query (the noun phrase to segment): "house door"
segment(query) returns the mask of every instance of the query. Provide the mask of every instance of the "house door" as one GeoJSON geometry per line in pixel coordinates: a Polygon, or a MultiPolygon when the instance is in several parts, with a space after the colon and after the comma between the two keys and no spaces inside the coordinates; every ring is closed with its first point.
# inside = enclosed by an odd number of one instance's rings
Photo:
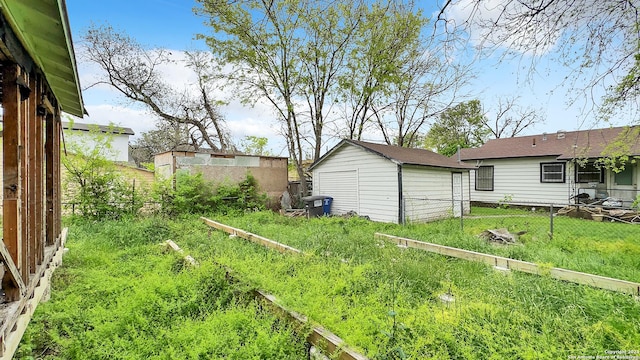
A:
{"type": "Polygon", "coordinates": [[[453,217],[460,217],[462,213],[463,209],[462,210],[463,190],[462,173],[452,172],[452,194],[453,202],[452,206],[453,210],[453,217]]]}

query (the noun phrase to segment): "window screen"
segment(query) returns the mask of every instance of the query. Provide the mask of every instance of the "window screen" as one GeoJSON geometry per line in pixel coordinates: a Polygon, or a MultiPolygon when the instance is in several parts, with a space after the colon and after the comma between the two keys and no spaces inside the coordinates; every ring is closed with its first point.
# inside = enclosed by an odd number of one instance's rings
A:
{"type": "Polygon", "coordinates": [[[593,162],[589,162],[583,166],[577,164],[576,169],[576,183],[587,183],[591,182],[598,183],[604,183],[604,169],[596,166],[593,162]]]}
{"type": "Polygon", "coordinates": [[[541,163],[540,174],[540,181],[544,183],[565,183],[565,163],[541,163]]]}
{"type": "Polygon", "coordinates": [[[494,191],[494,166],[480,166],[476,171],[476,178],[475,189],[483,191],[494,191]]]}

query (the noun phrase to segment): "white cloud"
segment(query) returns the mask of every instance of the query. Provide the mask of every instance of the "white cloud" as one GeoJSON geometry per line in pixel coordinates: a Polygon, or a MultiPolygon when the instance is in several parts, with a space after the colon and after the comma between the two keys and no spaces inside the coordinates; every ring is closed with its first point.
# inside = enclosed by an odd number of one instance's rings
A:
{"type": "Polygon", "coordinates": [[[538,15],[535,20],[526,18],[524,14],[528,13],[527,9],[520,1],[488,0],[483,1],[471,0],[461,0],[452,2],[445,11],[447,19],[459,25],[465,25],[472,45],[478,48],[500,48],[517,52],[527,55],[543,55],[553,50],[561,36],[561,32],[551,28],[558,25],[546,14],[538,15]]]}

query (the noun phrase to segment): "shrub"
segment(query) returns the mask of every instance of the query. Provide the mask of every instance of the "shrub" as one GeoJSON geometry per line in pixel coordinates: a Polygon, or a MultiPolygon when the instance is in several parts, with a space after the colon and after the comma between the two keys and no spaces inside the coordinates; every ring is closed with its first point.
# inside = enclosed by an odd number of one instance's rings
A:
{"type": "Polygon", "coordinates": [[[67,171],[68,176],[65,181],[65,186],[69,200],[75,205],[74,214],[77,212],[81,217],[92,219],[116,219],[129,214],[134,214],[142,207],[144,200],[141,196],[136,196],[132,187],[124,175],[118,172],[113,162],[108,160],[108,156],[113,150],[111,144],[113,137],[107,134],[103,134],[96,128],[91,130],[88,137],[69,144],[69,154],[65,154],[61,159],[63,165],[67,171]]]}
{"type": "Polygon", "coordinates": [[[227,213],[236,211],[253,210],[265,210],[267,195],[259,193],[258,182],[251,174],[247,174],[245,179],[237,184],[221,184],[216,188],[212,182],[205,179],[201,173],[191,174],[184,172],[178,172],[174,178],[157,183],[154,189],[154,197],[161,205],[163,212],[170,215],[187,214],[201,214],[213,212],[227,213]]]}

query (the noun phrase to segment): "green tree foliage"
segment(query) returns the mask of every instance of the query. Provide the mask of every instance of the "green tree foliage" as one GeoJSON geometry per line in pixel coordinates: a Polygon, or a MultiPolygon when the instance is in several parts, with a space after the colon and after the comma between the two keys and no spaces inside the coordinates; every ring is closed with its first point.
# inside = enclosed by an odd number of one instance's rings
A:
{"type": "Polygon", "coordinates": [[[202,7],[196,11],[206,17],[214,33],[204,37],[214,53],[235,69],[229,73],[229,79],[238,89],[238,95],[248,103],[264,100],[274,108],[288,146],[288,150],[302,183],[301,191],[306,193],[307,185],[303,163],[309,153],[314,160],[319,158],[328,115],[333,104],[344,101],[347,96],[355,114],[351,119],[350,134],[361,133],[362,119],[369,121],[374,111],[372,101],[378,93],[388,91],[386,85],[400,76],[400,56],[419,36],[424,19],[410,2],[354,1],[341,0],[330,2],[315,0],[270,1],[244,0],[231,2],[220,0],[198,0],[202,7]]]}
{"type": "Polygon", "coordinates": [[[136,194],[132,185],[124,175],[118,172],[113,162],[108,159],[109,154],[113,153],[112,143],[113,135],[100,132],[96,125],[88,133],[66,144],[66,151],[60,159],[67,172],[68,176],[65,181],[65,187],[68,192],[69,200],[74,203],[76,213],[83,217],[91,219],[116,219],[128,214],[136,213],[142,206],[143,199],[140,191],[136,194]]]}
{"type": "Polygon", "coordinates": [[[425,145],[429,148],[435,148],[438,153],[448,156],[450,156],[456,153],[458,146],[462,148],[468,148],[480,146],[489,138],[490,131],[485,125],[485,119],[479,99],[470,101],[461,103],[443,112],[432,126],[425,141],[425,145]]]}
{"type": "Polygon", "coordinates": [[[240,144],[242,152],[246,154],[252,155],[256,155],[271,156],[271,151],[267,150],[268,142],[268,138],[264,137],[252,136],[245,136],[245,138],[240,144]]]}
{"type": "Polygon", "coordinates": [[[191,174],[187,172],[179,172],[172,178],[156,184],[152,196],[160,203],[162,212],[169,215],[188,214],[205,214],[215,212],[224,213],[249,210],[261,210],[265,209],[267,199],[266,195],[259,192],[259,186],[256,179],[248,173],[242,182],[235,184],[216,184],[204,178],[202,173],[191,174]]]}

